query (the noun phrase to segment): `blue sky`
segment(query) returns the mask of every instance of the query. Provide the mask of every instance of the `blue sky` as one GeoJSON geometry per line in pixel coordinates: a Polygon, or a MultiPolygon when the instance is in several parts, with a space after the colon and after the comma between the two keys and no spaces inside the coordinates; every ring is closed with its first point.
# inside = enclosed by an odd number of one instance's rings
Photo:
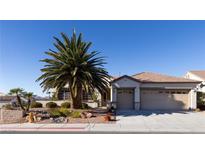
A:
{"type": "Polygon", "coordinates": [[[42,95],[42,91],[39,85],[39,83],[34,82],[41,74],[40,70],[44,65],[38,61],[46,57],[43,51],[47,51],[49,48],[54,49],[53,44],[53,36],[60,37],[59,32],[65,32],[70,36],[72,32],[73,28],[75,28],[77,33],[82,32],[85,40],[93,42],[92,50],[96,50],[101,52],[101,55],[106,56],[107,63],[106,67],[110,74],[116,76],[125,74],[130,75],[140,72],[145,71],[157,72],[177,76],[182,76],[189,70],[200,70],[205,69],[205,21],[0,21],[0,91],[5,93],[9,91],[9,89],[16,87],[21,87],[28,91],[33,91],[35,94],[42,95]]]}

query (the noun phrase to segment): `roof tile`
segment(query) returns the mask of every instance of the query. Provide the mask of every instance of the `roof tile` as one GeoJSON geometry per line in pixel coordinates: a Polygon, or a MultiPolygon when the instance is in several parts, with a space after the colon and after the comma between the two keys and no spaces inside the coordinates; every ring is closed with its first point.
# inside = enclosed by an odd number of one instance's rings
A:
{"type": "Polygon", "coordinates": [[[194,70],[189,72],[191,72],[191,73],[199,77],[204,80],[205,80],[205,70],[194,70]]]}
{"type": "Polygon", "coordinates": [[[186,82],[194,83],[192,82],[197,82],[199,81],[188,79],[187,79],[180,77],[176,77],[162,74],[149,72],[141,72],[143,73],[139,73],[132,76],[134,78],[142,82],[158,82],[156,83],[163,82],[169,82],[167,83],[171,82],[170,83],[180,82],[184,83],[183,82],[187,83],[186,82]]]}

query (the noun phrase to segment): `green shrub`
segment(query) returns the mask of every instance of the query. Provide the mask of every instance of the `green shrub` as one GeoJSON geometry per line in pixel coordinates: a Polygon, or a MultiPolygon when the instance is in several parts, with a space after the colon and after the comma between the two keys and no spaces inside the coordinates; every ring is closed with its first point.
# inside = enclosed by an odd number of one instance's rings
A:
{"type": "Polygon", "coordinates": [[[62,113],[58,110],[60,109],[51,109],[47,112],[49,113],[51,117],[58,117],[62,116],[62,113]]]}
{"type": "Polygon", "coordinates": [[[72,118],[80,118],[81,116],[81,112],[79,111],[72,111],[70,115],[72,118]]]}
{"type": "Polygon", "coordinates": [[[49,113],[51,117],[66,117],[70,115],[71,115],[71,111],[67,110],[69,109],[61,108],[57,108],[55,109],[51,109],[47,112],[49,113]]]}
{"type": "Polygon", "coordinates": [[[13,110],[14,109],[12,105],[10,104],[6,104],[1,107],[4,109],[9,110],[13,110]]]}
{"type": "Polygon", "coordinates": [[[54,102],[48,102],[46,105],[47,108],[56,108],[57,106],[58,105],[54,102]]]}
{"type": "Polygon", "coordinates": [[[65,102],[61,104],[61,108],[70,108],[70,103],[69,102],[65,102]]]}
{"type": "Polygon", "coordinates": [[[33,108],[42,108],[43,107],[42,103],[36,102],[32,102],[30,107],[33,108]]]}
{"type": "Polygon", "coordinates": [[[71,111],[65,108],[60,108],[59,111],[60,112],[62,116],[66,117],[71,115],[71,111]]]}
{"type": "Polygon", "coordinates": [[[81,108],[84,109],[88,109],[91,108],[87,105],[89,104],[83,103],[82,103],[81,108]]]}

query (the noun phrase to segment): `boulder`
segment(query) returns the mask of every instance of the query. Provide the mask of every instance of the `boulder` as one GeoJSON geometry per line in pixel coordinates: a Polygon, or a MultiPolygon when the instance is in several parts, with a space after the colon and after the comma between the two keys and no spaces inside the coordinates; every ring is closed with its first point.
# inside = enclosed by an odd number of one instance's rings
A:
{"type": "Polygon", "coordinates": [[[92,113],[88,113],[90,112],[86,113],[86,117],[89,118],[93,117],[92,116],[92,113]]]}
{"type": "Polygon", "coordinates": [[[80,113],[82,114],[80,115],[82,119],[85,119],[86,118],[86,114],[83,112],[84,113],[80,113]]]}

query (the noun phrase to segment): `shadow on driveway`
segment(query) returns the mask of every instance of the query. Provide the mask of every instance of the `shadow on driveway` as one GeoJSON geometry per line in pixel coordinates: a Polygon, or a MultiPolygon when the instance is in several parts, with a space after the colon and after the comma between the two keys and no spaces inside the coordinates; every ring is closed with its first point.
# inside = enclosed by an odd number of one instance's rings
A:
{"type": "Polygon", "coordinates": [[[126,117],[131,116],[151,116],[156,115],[171,114],[177,113],[182,114],[187,114],[190,112],[188,111],[143,111],[127,110],[121,110],[116,112],[117,116],[122,116],[126,117]]]}

